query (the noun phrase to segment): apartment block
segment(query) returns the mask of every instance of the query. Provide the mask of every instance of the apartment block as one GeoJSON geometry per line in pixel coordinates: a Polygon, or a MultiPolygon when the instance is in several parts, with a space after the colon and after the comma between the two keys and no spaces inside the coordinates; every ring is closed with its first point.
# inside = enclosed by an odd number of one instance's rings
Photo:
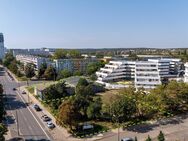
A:
{"type": "Polygon", "coordinates": [[[16,60],[17,60],[24,64],[25,65],[29,63],[33,64],[36,70],[38,70],[41,65],[41,64],[46,63],[48,65],[53,65],[53,63],[49,58],[45,58],[31,55],[23,55],[19,54],[21,55],[16,55],[16,60]]]}
{"type": "Polygon", "coordinates": [[[184,64],[185,70],[184,78],[184,82],[188,83],[188,62],[184,64]]]}
{"type": "Polygon", "coordinates": [[[151,89],[159,85],[168,80],[168,78],[175,78],[179,75],[178,74],[180,71],[182,63],[181,64],[180,59],[164,58],[157,58],[153,59],[149,59],[146,61],[111,61],[102,68],[97,72],[96,71],[97,78],[98,76],[97,82],[102,84],[107,83],[123,80],[133,80],[135,87],[138,88],[142,87],[146,89],[151,89]]]}
{"type": "Polygon", "coordinates": [[[89,59],[60,59],[54,60],[57,72],[58,71],[65,70],[65,69],[70,71],[73,72],[77,71],[84,72],[85,72],[89,63],[90,63],[98,61],[96,59],[92,59],[88,58],[89,59]]]}
{"type": "Polygon", "coordinates": [[[4,42],[4,37],[2,33],[0,33],[0,59],[3,59],[5,55],[5,51],[4,42]]]}
{"type": "Polygon", "coordinates": [[[105,65],[105,67],[100,69],[96,74],[98,78],[97,82],[105,82],[118,81],[124,79],[125,79],[129,80],[134,79],[135,75],[135,61],[110,61],[109,63],[105,65]]]}

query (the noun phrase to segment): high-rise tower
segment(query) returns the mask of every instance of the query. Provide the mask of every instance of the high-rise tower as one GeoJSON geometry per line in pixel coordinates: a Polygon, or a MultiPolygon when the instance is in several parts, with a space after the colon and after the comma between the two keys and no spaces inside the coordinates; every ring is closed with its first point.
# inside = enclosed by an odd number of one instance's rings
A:
{"type": "Polygon", "coordinates": [[[0,59],[3,59],[5,54],[4,40],[4,37],[2,33],[0,33],[0,59]]]}

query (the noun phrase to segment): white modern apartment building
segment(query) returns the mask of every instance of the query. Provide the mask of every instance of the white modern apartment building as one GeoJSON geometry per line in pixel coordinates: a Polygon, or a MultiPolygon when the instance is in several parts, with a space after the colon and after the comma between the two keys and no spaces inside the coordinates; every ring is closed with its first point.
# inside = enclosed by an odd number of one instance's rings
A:
{"type": "Polygon", "coordinates": [[[22,63],[25,65],[29,63],[30,63],[34,65],[36,70],[38,70],[41,64],[46,63],[48,65],[53,65],[52,61],[50,59],[36,56],[28,55],[18,54],[20,55],[16,55],[16,60],[20,61],[22,63]]]}
{"type": "Polygon", "coordinates": [[[106,64],[105,67],[100,69],[96,74],[98,78],[97,81],[99,83],[107,83],[122,80],[128,80],[133,79],[135,87],[138,88],[142,87],[146,89],[151,89],[162,83],[167,79],[172,77],[176,77],[178,72],[179,72],[180,66],[181,63],[179,59],[163,58],[159,58],[161,59],[148,59],[148,61],[110,61],[109,64],[106,64]],[[177,65],[178,67],[175,66],[177,65]]]}
{"type": "Polygon", "coordinates": [[[169,62],[165,60],[150,60],[146,61],[140,61],[136,62],[135,77],[135,87],[138,88],[150,89],[154,88],[162,83],[162,79],[168,77],[169,73],[169,62]]]}
{"type": "Polygon", "coordinates": [[[184,82],[188,83],[188,62],[184,64],[185,70],[184,78],[184,82]]]}
{"type": "Polygon", "coordinates": [[[110,61],[108,65],[107,63],[104,68],[101,68],[97,73],[96,71],[97,78],[98,76],[97,82],[101,83],[102,82],[107,82],[116,81],[124,79],[134,79],[135,75],[135,61],[110,61]]]}
{"type": "Polygon", "coordinates": [[[0,59],[3,59],[5,55],[5,51],[4,42],[4,37],[2,33],[0,33],[0,59]]]}

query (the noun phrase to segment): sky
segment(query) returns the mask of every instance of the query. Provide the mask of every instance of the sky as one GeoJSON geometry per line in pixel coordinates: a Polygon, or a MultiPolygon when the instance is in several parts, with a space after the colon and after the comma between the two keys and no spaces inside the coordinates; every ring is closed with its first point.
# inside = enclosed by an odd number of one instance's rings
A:
{"type": "Polygon", "coordinates": [[[0,32],[3,32],[5,40],[5,46],[8,48],[39,48],[43,47],[54,48],[134,48],[138,47],[159,48],[177,48],[188,47],[188,0],[0,0],[0,32]]]}

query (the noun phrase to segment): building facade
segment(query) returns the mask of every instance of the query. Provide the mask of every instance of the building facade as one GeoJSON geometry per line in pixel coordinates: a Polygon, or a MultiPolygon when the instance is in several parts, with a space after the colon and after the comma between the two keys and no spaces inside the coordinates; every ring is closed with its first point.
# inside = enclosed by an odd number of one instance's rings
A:
{"type": "Polygon", "coordinates": [[[129,80],[134,79],[135,75],[135,61],[110,61],[109,63],[105,65],[105,67],[100,69],[100,70],[96,72],[97,77],[98,77],[97,81],[100,82],[106,82],[117,81],[126,79],[129,80]]]}
{"type": "Polygon", "coordinates": [[[19,54],[21,55],[16,55],[16,60],[19,61],[25,65],[29,63],[34,65],[35,69],[38,70],[40,68],[41,64],[46,63],[48,65],[53,65],[53,63],[49,58],[45,58],[36,56],[28,55],[23,55],[19,54]]]}
{"type": "Polygon", "coordinates": [[[2,33],[0,33],[0,59],[3,59],[5,55],[5,51],[4,42],[4,37],[2,33]]]}
{"type": "Polygon", "coordinates": [[[54,60],[56,68],[56,69],[58,72],[62,70],[67,70],[73,73],[74,72],[79,71],[83,73],[86,72],[87,67],[89,63],[96,62],[97,60],[95,59],[90,58],[86,59],[60,59],[54,60]]]}
{"type": "MultiPolygon", "coordinates": [[[[123,80],[133,80],[134,84],[136,88],[140,88],[142,87],[146,89],[151,89],[163,83],[167,82],[169,78],[174,78],[178,77],[178,73],[180,72],[181,67],[180,67],[182,63],[181,64],[180,59],[163,58],[160,58],[156,59],[149,59],[146,61],[111,61],[102,68],[97,72],[96,73],[97,77],[97,82],[99,83],[106,84],[106,83],[118,81],[123,80]]],[[[187,75],[188,77],[188,72],[187,75]]]]}

